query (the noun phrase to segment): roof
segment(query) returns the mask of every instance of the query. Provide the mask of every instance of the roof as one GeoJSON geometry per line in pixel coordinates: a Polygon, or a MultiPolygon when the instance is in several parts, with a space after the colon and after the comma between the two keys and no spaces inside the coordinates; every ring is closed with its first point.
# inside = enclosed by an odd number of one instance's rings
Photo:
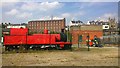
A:
{"type": "Polygon", "coordinates": [[[65,19],[64,17],[63,19],[59,19],[47,20],[33,20],[28,22],[34,22],[45,21],[60,21],[65,19]]]}
{"type": "Polygon", "coordinates": [[[101,25],[94,25],[90,24],[92,25],[83,24],[81,25],[74,25],[70,26],[73,27],[84,26],[103,26],[101,25]]]}
{"type": "Polygon", "coordinates": [[[23,26],[25,24],[9,24],[11,25],[7,25],[10,26],[23,26]]]}
{"type": "Polygon", "coordinates": [[[71,29],[74,30],[102,30],[102,25],[83,25],[79,26],[71,26],[71,29]]]}

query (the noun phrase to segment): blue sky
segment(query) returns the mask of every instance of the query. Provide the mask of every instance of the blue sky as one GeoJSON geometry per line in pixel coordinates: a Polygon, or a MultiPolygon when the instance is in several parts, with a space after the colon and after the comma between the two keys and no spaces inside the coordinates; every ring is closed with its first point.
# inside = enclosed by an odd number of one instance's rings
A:
{"type": "Polygon", "coordinates": [[[44,1],[46,2],[3,2],[2,5],[2,21],[0,22],[4,22],[19,23],[26,23],[31,20],[37,20],[46,19],[50,19],[53,15],[53,18],[59,19],[64,18],[66,18],[66,22],[68,25],[70,21],[73,20],[80,20],[84,22],[85,23],[87,23],[87,21],[95,20],[99,20],[99,19],[103,20],[107,20],[109,18],[107,17],[117,18],[118,12],[118,2],[60,2],[56,1],[50,2],[44,1]]]}

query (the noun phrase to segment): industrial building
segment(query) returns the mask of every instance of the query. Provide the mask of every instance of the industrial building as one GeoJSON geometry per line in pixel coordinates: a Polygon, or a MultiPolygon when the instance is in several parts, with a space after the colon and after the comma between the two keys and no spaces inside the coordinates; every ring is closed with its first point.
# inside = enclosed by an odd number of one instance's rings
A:
{"type": "Polygon", "coordinates": [[[29,21],[28,23],[28,27],[30,32],[38,33],[42,33],[44,29],[47,29],[52,32],[60,32],[61,30],[61,29],[65,28],[65,18],[61,19],[57,19],[49,20],[41,20],[29,21]]]}
{"type": "Polygon", "coordinates": [[[70,27],[70,31],[72,35],[72,43],[74,44],[78,44],[78,37],[79,39],[81,35],[82,39],[83,40],[79,41],[79,43],[84,44],[86,44],[87,36],[89,35],[90,40],[94,38],[94,36],[97,36],[98,38],[102,38],[103,34],[102,26],[100,25],[80,25],[78,26],[72,26],[70,27]]]}

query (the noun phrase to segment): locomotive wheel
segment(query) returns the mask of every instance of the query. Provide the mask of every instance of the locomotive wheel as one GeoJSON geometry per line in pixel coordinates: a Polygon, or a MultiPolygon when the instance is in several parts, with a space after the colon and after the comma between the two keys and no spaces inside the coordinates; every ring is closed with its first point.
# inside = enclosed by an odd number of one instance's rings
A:
{"type": "Polygon", "coordinates": [[[5,46],[5,51],[13,51],[15,48],[12,46],[5,46]]]}
{"type": "Polygon", "coordinates": [[[23,51],[25,49],[24,46],[25,45],[20,45],[19,48],[20,51],[23,51]]]}
{"type": "Polygon", "coordinates": [[[42,45],[37,45],[36,50],[40,50],[41,46],[42,45]]]}
{"type": "Polygon", "coordinates": [[[18,46],[15,46],[15,50],[17,51],[19,49],[18,46]]]}
{"type": "Polygon", "coordinates": [[[8,46],[8,51],[13,51],[13,46],[8,46]]]}
{"type": "Polygon", "coordinates": [[[56,45],[56,49],[59,50],[60,49],[60,45],[56,45]]]}
{"type": "Polygon", "coordinates": [[[63,49],[66,49],[64,50],[68,49],[67,50],[70,49],[71,49],[71,45],[65,45],[63,49]]]}
{"type": "Polygon", "coordinates": [[[24,45],[24,49],[27,50],[29,50],[30,46],[28,45],[24,45]]]}
{"type": "Polygon", "coordinates": [[[69,45],[69,48],[72,49],[72,45],[69,45]]]}
{"type": "Polygon", "coordinates": [[[8,51],[8,46],[5,46],[5,51],[8,51]]]}
{"type": "Polygon", "coordinates": [[[63,49],[65,50],[69,48],[68,44],[67,46],[66,44],[63,49]]]}

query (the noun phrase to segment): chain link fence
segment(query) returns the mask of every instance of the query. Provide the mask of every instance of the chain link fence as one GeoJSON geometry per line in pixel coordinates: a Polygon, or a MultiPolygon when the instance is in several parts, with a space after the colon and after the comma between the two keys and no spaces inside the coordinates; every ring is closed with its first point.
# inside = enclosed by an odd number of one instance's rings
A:
{"type": "Polygon", "coordinates": [[[101,40],[101,43],[106,44],[120,44],[120,35],[109,35],[107,36],[103,36],[101,40]]]}

